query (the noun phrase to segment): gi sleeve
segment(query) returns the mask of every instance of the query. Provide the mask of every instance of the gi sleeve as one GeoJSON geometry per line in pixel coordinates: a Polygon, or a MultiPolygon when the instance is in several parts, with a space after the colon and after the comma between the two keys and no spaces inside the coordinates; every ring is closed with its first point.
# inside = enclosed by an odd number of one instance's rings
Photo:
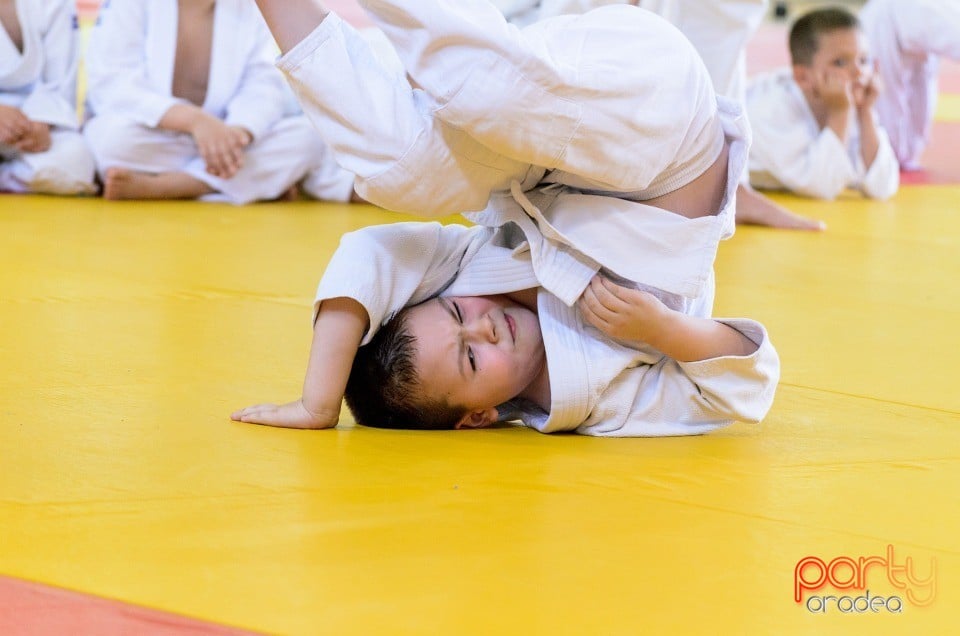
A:
{"type": "Polygon", "coordinates": [[[226,124],[246,128],[257,139],[270,129],[283,115],[285,86],[283,77],[274,66],[274,45],[272,37],[261,17],[252,12],[251,17],[255,25],[251,38],[255,41],[255,45],[251,46],[238,91],[228,102],[224,120],[226,124]]]}
{"type": "Polygon", "coordinates": [[[42,43],[44,64],[41,77],[21,107],[24,114],[32,120],[69,129],[78,129],[76,82],[79,56],[79,42],[77,16],[74,3],[69,0],[61,0],[56,2],[46,2],[44,6],[42,43]]]}
{"type": "Polygon", "coordinates": [[[91,33],[87,54],[87,73],[88,81],[87,100],[93,113],[100,114],[110,111],[122,113],[145,126],[156,127],[166,112],[174,105],[185,102],[169,94],[155,91],[148,82],[146,64],[147,2],[126,0],[114,0],[105,3],[101,8],[97,24],[91,33]]]}
{"type": "Polygon", "coordinates": [[[771,408],[779,376],[779,358],[762,325],[746,319],[722,319],[721,322],[739,331],[759,346],[757,350],[748,356],[726,356],[693,362],[680,362],[664,357],[656,363],[627,369],[607,387],[588,419],[576,429],[578,433],[596,436],[624,437],[675,436],[702,434],[737,421],[760,422],[771,408]]]}
{"type": "Polygon", "coordinates": [[[417,304],[437,295],[453,281],[460,269],[463,261],[490,238],[492,230],[478,226],[469,227],[457,224],[411,222],[367,227],[343,236],[319,283],[314,305],[314,320],[324,299],[340,297],[353,298],[367,309],[371,327],[361,344],[367,344],[378,329],[404,307],[417,304]]]}
{"type": "Polygon", "coordinates": [[[867,196],[874,199],[885,200],[895,195],[899,187],[899,164],[885,131],[881,129],[878,131],[879,141],[878,152],[869,168],[865,170],[865,174],[859,189],[867,196]]]}

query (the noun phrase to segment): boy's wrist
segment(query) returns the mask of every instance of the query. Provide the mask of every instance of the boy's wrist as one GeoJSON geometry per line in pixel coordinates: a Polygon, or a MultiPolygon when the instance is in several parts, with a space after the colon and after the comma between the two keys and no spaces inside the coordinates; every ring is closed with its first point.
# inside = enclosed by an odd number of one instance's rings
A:
{"type": "Polygon", "coordinates": [[[310,415],[311,419],[320,427],[335,427],[339,420],[340,410],[340,403],[334,406],[324,404],[318,401],[312,401],[310,397],[306,395],[301,398],[301,404],[306,412],[310,415]]]}
{"type": "Polygon", "coordinates": [[[825,128],[831,129],[841,141],[846,141],[847,129],[849,121],[850,111],[849,107],[841,109],[829,110],[827,115],[825,128]]]}
{"type": "Polygon", "coordinates": [[[865,105],[857,108],[857,114],[859,123],[872,125],[876,123],[876,115],[872,105],[865,105]]]}
{"type": "Polygon", "coordinates": [[[671,342],[678,328],[682,324],[683,314],[675,311],[662,304],[657,303],[650,321],[644,341],[650,346],[664,353],[668,353],[671,348],[671,342]]]}

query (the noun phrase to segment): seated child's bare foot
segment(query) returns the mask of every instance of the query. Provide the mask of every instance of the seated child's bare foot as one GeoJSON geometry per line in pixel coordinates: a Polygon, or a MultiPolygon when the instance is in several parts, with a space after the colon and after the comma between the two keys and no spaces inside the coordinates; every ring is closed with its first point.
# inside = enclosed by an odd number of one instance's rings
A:
{"type": "Polygon", "coordinates": [[[282,202],[291,202],[299,200],[300,196],[299,191],[296,185],[293,185],[277,197],[275,201],[282,202]]]}
{"type": "Polygon", "coordinates": [[[183,173],[170,173],[154,174],[114,167],[107,170],[104,176],[103,197],[109,200],[185,199],[194,199],[213,192],[212,188],[191,176],[183,173]]]}
{"type": "Polygon", "coordinates": [[[737,191],[736,222],[740,224],[760,225],[784,229],[819,231],[826,229],[826,224],[822,221],[801,216],[779,205],[762,194],[741,184],[737,191]]]}
{"type": "Polygon", "coordinates": [[[135,199],[144,197],[135,196],[142,190],[141,182],[143,177],[149,176],[144,173],[140,173],[120,168],[109,168],[106,172],[103,179],[103,198],[110,200],[135,199]]]}

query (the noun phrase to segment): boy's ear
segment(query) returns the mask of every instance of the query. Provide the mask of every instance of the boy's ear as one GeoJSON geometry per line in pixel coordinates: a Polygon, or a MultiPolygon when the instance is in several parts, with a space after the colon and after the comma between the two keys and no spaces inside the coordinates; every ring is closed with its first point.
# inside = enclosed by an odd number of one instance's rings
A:
{"type": "Polygon", "coordinates": [[[798,86],[805,88],[812,85],[812,71],[811,67],[801,64],[792,64],[793,77],[798,86]]]}
{"type": "Polygon", "coordinates": [[[473,411],[466,414],[459,420],[455,426],[456,429],[471,428],[479,428],[486,427],[496,422],[498,418],[498,412],[496,408],[492,407],[487,409],[473,411]]]}

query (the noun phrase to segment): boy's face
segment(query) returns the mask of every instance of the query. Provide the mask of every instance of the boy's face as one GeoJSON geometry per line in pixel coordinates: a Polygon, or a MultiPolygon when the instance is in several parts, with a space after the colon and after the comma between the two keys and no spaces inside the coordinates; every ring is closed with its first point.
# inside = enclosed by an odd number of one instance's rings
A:
{"type": "Polygon", "coordinates": [[[840,75],[848,82],[865,86],[869,83],[873,73],[873,65],[870,55],[866,38],[859,29],[845,28],[822,33],[818,38],[818,47],[808,68],[813,80],[817,81],[830,75],[840,75]]]}
{"type": "Polygon", "coordinates": [[[450,403],[465,406],[469,411],[489,409],[521,395],[545,371],[546,359],[538,317],[534,312],[504,296],[477,296],[436,298],[411,308],[406,317],[407,328],[416,341],[415,367],[422,384],[432,398],[446,398],[450,403]]]}

